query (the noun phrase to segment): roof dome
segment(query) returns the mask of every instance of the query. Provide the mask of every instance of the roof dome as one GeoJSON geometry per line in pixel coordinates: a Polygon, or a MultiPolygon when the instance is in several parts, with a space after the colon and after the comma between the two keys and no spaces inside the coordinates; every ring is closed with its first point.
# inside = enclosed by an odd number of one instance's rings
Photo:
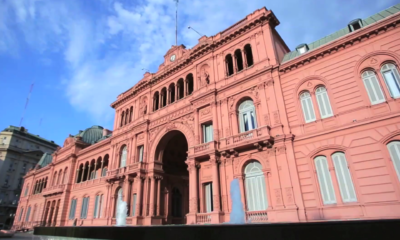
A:
{"type": "Polygon", "coordinates": [[[44,167],[51,163],[52,161],[52,155],[49,153],[45,152],[41,158],[38,163],[39,166],[43,168],[44,167]]]}
{"type": "Polygon", "coordinates": [[[76,135],[76,137],[79,136],[83,139],[81,140],[87,143],[92,144],[93,144],[103,137],[103,127],[95,125],[91,127],[90,127],[76,135]]]}

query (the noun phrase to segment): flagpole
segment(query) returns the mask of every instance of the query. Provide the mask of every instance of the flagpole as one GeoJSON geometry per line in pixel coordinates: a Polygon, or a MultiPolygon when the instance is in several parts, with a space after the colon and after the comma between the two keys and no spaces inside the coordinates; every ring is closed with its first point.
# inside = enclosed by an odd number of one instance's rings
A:
{"type": "Polygon", "coordinates": [[[174,0],[176,3],[176,42],[175,46],[177,46],[177,38],[178,32],[177,34],[177,29],[178,25],[177,27],[178,13],[178,4],[179,0],[174,0]]]}

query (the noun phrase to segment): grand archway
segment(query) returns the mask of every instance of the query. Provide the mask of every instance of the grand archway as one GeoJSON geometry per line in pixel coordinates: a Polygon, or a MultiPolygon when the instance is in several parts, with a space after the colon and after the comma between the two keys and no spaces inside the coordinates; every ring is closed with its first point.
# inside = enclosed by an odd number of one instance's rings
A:
{"type": "Polygon", "coordinates": [[[184,134],[177,130],[173,130],[164,135],[157,146],[155,155],[156,159],[162,163],[163,175],[163,179],[161,183],[161,194],[160,213],[163,217],[163,224],[186,224],[186,215],[189,211],[189,174],[186,163],[188,147],[188,143],[184,134]]]}

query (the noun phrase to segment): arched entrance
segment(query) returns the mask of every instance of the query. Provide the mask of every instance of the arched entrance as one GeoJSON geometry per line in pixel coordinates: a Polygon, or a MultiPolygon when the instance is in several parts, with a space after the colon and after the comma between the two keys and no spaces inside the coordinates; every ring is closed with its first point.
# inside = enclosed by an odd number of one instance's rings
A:
{"type": "Polygon", "coordinates": [[[161,190],[160,214],[163,218],[163,224],[186,224],[186,215],[189,211],[189,175],[185,161],[187,160],[188,143],[185,136],[182,132],[175,130],[169,132],[162,138],[157,147],[155,156],[157,160],[162,163],[163,175],[163,179],[161,183],[161,190]]]}

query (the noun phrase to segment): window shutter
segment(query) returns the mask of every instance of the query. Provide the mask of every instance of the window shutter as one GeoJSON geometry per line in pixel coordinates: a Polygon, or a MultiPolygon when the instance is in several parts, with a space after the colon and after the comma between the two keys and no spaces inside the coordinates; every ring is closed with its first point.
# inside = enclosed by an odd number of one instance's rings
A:
{"type": "Polygon", "coordinates": [[[207,137],[206,126],[204,125],[202,125],[203,139],[203,143],[206,143],[207,141],[207,137]]]}
{"type": "Polygon", "coordinates": [[[212,212],[212,183],[207,183],[205,186],[206,207],[206,211],[207,213],[212,212]]]}
{"type": "Polygon", "coordinates": [[[336,175],[339,183],[339,186],[343,202],[356,202],[357,200],[354,187],[353,184],[347,162],[343,153],[336,153],[332,155],[332,156],[335,168],[336,175]]]}
{"type": "Polygon", "coordinates": [[[331,178],[329,171],[326,157],[324,157],[320,156],[315,159],[316,170],[322,196],[324,204],[331,204],[336,203],[335,195],[331,178]]]}
{"type": "Polygon", "coordinates": [[[244,117],[242,113],[240,113],[239,116],[239,125],[241,134],[243,132],[245,132],[244,124],[243,117],[244,117]]]}
{"type": "Polygon", "coordinates": [[[314,110],[312,102],[311,97],[309,97],[306,99],[307,103],[309,112],[311,120],[312,121],[314,121],[316,119],[315,116],[314,110]]]}
{"type": "Polygon", "coordinates": [[[98,216],[97,212],[98,204],[99,197],[98,194],[95,198],[95,202],[94,213],[93,217],[94,215],[94,218],[97,218],[98,216]]]}
{"type": "Polygon", "coordinates": [[[311,120],[309,113],[307,104],[305,99],[302,99],[301,102],[303,112],[305,120],[305,122],[310,122],[311,120]]]}
{"type": "Polygon", "coordinates": [[[145,147],[141,146],[139,152],[139,161],[142,162],[143,160],[143,148],[145,147]]]}
{"type": "Polygon", "coordinates": [[[396,68],[393,64],[385,64],[381,69],[381,71],[391,95],[393,98],[397,98],[400,97],[400,77],[398,72],[396,68]]]}
{"type": "Polygon", "coordinates": [[[82,219],[84,215],[83,216],[85,203],[85,198],[83,198],[82,202],[81,211],[80,218],[82,219]]]}
{"type": "Polygon", "coordinates": [[[256,129],[257,127],[257,121],[255,116],[254,111],[252,111],[250,112],[252,123],[252,129],[256,129]]]}
{"type": "Polygon", "coordinates": [[[325,91],[323,95],[322,95],[324,100],[325,106],[327,113],[327,117],[330,116],[334,115],[333,114],[330,103],[328,95],[326,91],[325,91]]]}
{"type": "Polygon", "coordinates": [[[326,117],[327,113],[325,108],[325,104],[323,98],[322,99],[322,94],[316,94],[317,98],[318,105],[320,110],[321,116],[322,118],[326,117]]]}
{"type": "Polygon", "coordinates": [[[100,203],[98,209],[99,207],[99,218],[101,218],[103,213],[103,195],[100,195],[100,203]]]}
{"type": "Polygon", "coordinates": [[[133,194],[132,210],[132,216],[135,216],[136,208],[137,194],[133,194]]]}
{"type": "Polygon", "coordinates": [[[383,95],[382,91],[380,87],[374,72],[368,71],[364,73],[363,74],[363,81],[367,91],[369,97],[371,102],[371,104],[377,104],[385,101],[383,95]]]}
{"type": "Polygon", "coordinates": [[[321,114],[321,118],[326,118],[332,116],[332,111],[328,96],[326,89],[324,87],[320,87],[316,90],[316,94],[318,106],[321,114]]]}
{"type": "Polygon", "coordinates": [[[86,220],[87,216],[89,206],[89,202],[90,198],[88,196],[87,198],[86,205],[85,214],[85,218],[86,220]]]}
{"type": "Polygon", "coordinates": [[[398,176],[398,177],[400,181],[400,143],[399,141],[395,141],[388,144],[387,147],[388,147],[392,162],[393,162],[395,169],[396,172],[398,176]]]}

